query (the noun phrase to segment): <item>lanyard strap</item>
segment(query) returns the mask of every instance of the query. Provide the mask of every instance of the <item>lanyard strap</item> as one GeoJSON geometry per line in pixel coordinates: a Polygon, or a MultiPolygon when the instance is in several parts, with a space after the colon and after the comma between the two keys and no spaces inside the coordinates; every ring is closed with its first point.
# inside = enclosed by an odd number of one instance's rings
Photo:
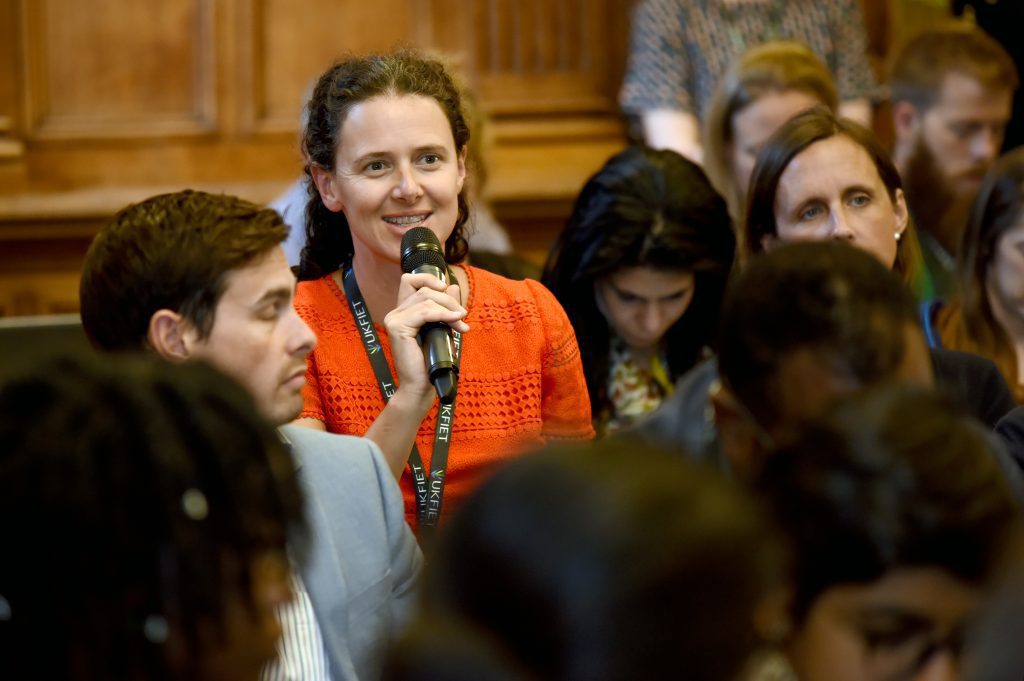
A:
{"type": "MultiPolygon", "coordinates": [[[[414,482],[418,523],[422,527],[436,527],[440,516],[450,444],[450,435],[454,425],[455,407],[454,401],[446,406],[439,401],[432,453],[432,468],[429,473],[425,471],[419,451],[414,441],[409,457],[409,467],[414,482]]],[[[364,346],[385,402],[389,401],[396,389],[394,379],[383,352],[371,317],[356,281],[352,266],[345,269],[343,280],[345,293],[364,346]]],[[[461,355],[461,334],[452,328],[453,343],[457,365],[461,355]]]]}

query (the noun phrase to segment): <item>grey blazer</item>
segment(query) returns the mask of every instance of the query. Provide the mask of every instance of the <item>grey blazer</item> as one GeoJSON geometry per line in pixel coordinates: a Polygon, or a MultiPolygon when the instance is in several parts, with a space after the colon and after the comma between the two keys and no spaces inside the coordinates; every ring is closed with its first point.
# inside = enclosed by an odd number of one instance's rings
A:
{"type": "Polygon", "coordinates": [[[310,530],[310,546],[306,556],[299,556],[299,569],[324,640],[333,679],[367,681],[381,678],[383,652],[411,614],[414,590],[423,562],[421,551],[404,518],[404,504],[401,492],[377,445],[367,439],[332,434],[287,425],[280,430],[292,447],[306,500],[307,517],[310,530]]]}

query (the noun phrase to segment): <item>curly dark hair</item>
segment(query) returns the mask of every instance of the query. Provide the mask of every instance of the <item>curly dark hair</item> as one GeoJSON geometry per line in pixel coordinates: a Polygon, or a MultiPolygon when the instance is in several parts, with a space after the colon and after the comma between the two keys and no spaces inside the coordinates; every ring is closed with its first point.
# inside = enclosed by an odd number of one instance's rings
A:
{"type": "Polygon", "coordinates": [[[0,562],[0,657],[12,677],[81,680],[194,679],[206,649],[199,629],[223,632],[226,606],[239,600],[254,609],[251,562],[269,552],[284,558],[286,535],[302,555],[305,535],[301,495],[292,461],[275,431],[258,417],[253,401],[243,389],[200,362],[172,365],[146,355],[55,358],[3,384],[0,394],[0,536],[4,537],[4,558],[0,562]],[[182,642],[186,649],[173,655],[165,641],[182,642]]]}
{"type": "Polygon", "coordinates": [[[606,405],[610,338],[608,323],[597,304],[593,285],[602,278],[627,267],[647,267],[671,271],[693,271],[695,284],[694,296],[684,315],[665,333],[670,379],[675,380],[698,361],[704,348],[712,344],[725,287],[733,262],[736,241],[725,201],[715,191],[701,169],[675,152],[635,146],[614,155],[583,187],[569,219],[548,257],[542,280],[565,309],[577,335],[593,414],[598,415],[606,405]]]}
{"type": "MultiPolygon", "coordinates": [[[[337,270],[350,261],[353,255],[353,244],[349,225],[344,213],[331,211],[324,205],[312,176],[312,165],[333,172],[344,120],[352,107],[373,98],[388,95],[415,95],[427,97],[436,101],[449,121],[457,153],[462,153],[469,143],[470,129],[463,107],[460,89],[443,62],[410,50],[400,50],[392,53],[347,58],[337,63],[320,76],[306,108],[308,120],[304,130],[302,146],[307,162],[305,169],[309,194],[306,209],[306,245],[303,249],[298,274],[300,280],[316,279],[337,270]]],[[[463,261],[468,251],[465,233],[469,212],[465,188],[458,194],[458,214],[455,227],[445,244],[446,261],[452,263],[463,261]]]]}

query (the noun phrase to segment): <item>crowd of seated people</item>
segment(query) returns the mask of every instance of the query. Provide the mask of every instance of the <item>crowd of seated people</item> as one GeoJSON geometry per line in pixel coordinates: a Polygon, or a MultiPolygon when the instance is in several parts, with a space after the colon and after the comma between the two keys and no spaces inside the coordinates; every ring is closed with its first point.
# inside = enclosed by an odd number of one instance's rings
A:
{"type": "Polygon", "coordinates": [[[126,206],[95,238],[83,266],[80,291],[82,327],[100,356],[67,357],[32,366],[0,384],[0,669],[4,678],[373,681],[705,679],[711,681],[1019,678],[1024,671],[1015,631],[1024,617],[1024,407],[1019,405],[1024,342],[1024,156],[996,157],[1018,75],[998,44],[962,23],[931,30],[897,51],[891,72],[895,142],[892,156],[865,123],[878,89],[866,66],[856,1],[643,0],[635,11],[634,49],[621,99],[649,136],[612,156],[584,185],[539,279],[511,280],[466,262],[471,215],[472,125],[464,88],[440,59],[411,50],[346,57],[320,75],[305,110],[302,251],[296,268],[282,249],[290,232],[279,213],[235,197],[184,190],[126,206]]]}

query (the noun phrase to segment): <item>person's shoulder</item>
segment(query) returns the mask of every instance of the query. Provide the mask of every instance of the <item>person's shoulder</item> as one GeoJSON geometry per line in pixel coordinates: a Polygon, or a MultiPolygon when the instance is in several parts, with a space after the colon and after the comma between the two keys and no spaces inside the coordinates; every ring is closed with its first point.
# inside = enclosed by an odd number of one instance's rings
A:
{"type": "Polygon", "coordinates": [[[950,377],[978,377],[998,374],[998,369],[993,361],[977,354],[938,347],[932,347],[930,351],[937,378],[941,380],[950,377]]]}
{"type": "Polygon", "coordinates": [[[703,455],[704,441],[707,434],[707,411],[709,403],[709,394],[713,384],[718,380],[717,361],[711,358],[693,367],[678,380],[672,394],[647,418],[635,427],[634,431],[649,441],[683,448],[695,456],[703,455]]]}
{"type": "Polygon", "coordinates": [[[532,279],[513,280],[491,272],[474,267],[467,267],[471,278],[471,285],[476,288],[472,298],[476,305],[487,309],[492,313],[503,308],[508,312],[515,310],[521,315],[532,316],[538,314],[542,317],[554,310],[563,315],[562,309],[552,293],[539,281],[532,279]]]}
{"type": "Polygon", "coordinates": [[[316,289],[328,286],[327,281],[332,275],[330,273],[319,277],[308,279],[302,279],[297,282],[297,288],[304,288],[316,289]]]}
{"type": "Polygon", "coordinates": [[[298,281],[296,285],[295,297],[295,301],[316,299],[331,294],[331,289],[329,281],[330,275],[324,275],[326,276],[314,279],[298,281]]]}
{"type": "Polygon", "coordinates": [[[297,282],[293,301],[293,305],[300,316],[315,329],[318,335],[322,332],[322,322],[337,316],[337,306],[342,305],[343,295],[337,288],[330,279],[331,274],[317,279],[307,280],[297,282]]]}
{"type": "Polygon", "coordinates": [[[376,445],[370,440],[366,438],[338,434],[291,425],[281,426],[279,431],[285,442],[290,445],[298,468],[314,468],[318,473],[327,470],[345,473],[361,469],[369,473],[378,468],[375,458],[380,455],[376,445]]]}
{"type": "Polygon", "coordinates": [[[1000,419],[993,430],[1001,440],[1010,455],[1020,467],[1024,470],[1024,406],[1017,406],[1000,419]]]}
{"type": "Polygon", "coordinates": [[[931,347],[930,351],[937,385],[945,390],[961,403],[970,413],[988,426],[993,427],[998,420],[1013,408],[1016,404],[1008,384],[997,366],[991,359],[971,353],[931,347]]]}
{"type": "Polygon", "coordinates": [[[489,302],[505,299],[511,300],[520,299],[529,294],[529,279],[518,280],[509,278],[482,268],[468,265],[462,265],[471,278],[471,285],[475,286],[477,294],[489,302]]]}

